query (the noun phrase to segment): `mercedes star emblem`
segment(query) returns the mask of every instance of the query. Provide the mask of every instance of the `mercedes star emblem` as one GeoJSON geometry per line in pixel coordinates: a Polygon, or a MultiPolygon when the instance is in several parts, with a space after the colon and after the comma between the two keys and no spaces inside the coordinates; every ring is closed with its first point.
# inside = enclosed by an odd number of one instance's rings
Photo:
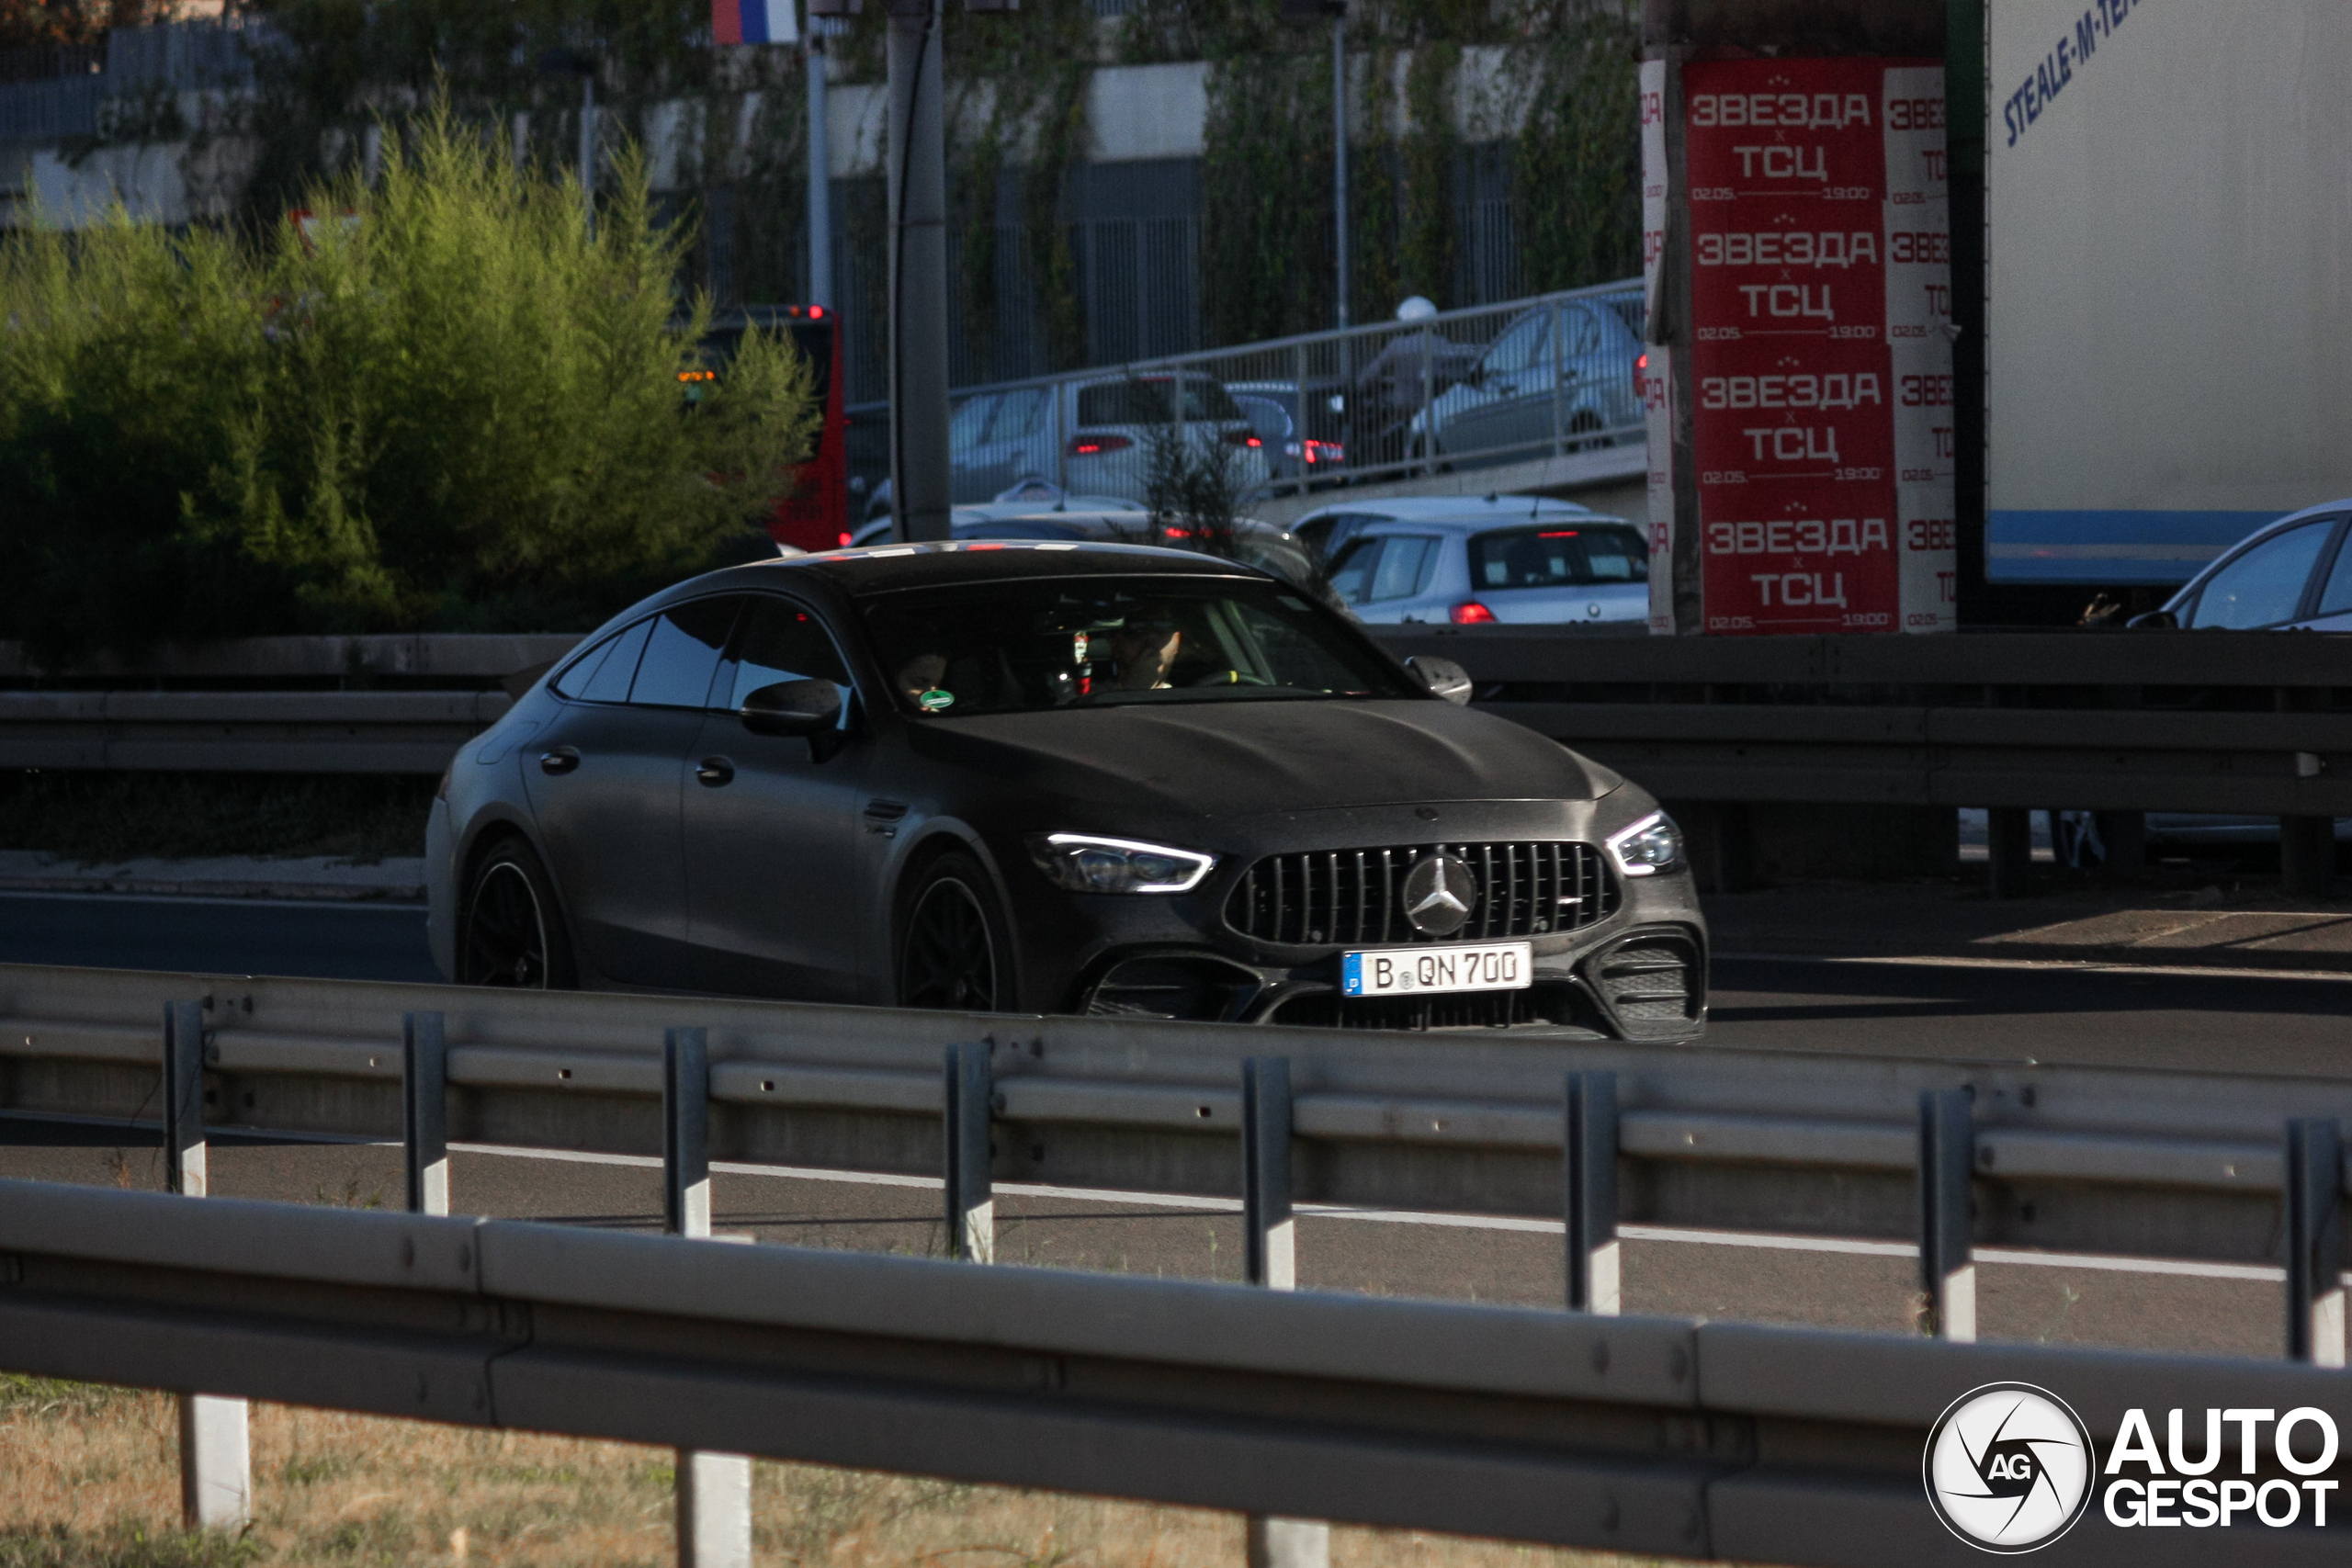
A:
{"type": "Polygon", "coordinates": [[[1431,853],[1412,865],[1404,885],[1405,911],[1411,925],[1425,935],[1450,936],[1464,927],[1480,894],[1475,874],[1462,859],[1449,854],[1431,853]]]}

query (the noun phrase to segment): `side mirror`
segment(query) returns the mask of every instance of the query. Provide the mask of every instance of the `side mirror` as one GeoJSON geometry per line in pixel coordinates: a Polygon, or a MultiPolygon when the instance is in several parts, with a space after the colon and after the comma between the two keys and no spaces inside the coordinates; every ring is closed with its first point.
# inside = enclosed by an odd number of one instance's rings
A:
{"type": "Polygon", "coordinates": [[[2126,629],[2179,629],[2179,621],[2172,611],[2160,609],[2130,618],[2126,623],[2126,629]]]}
{"type": "Polygon", "coordinates": [[[831,681],[814,679],[774,683],[748,694],[738,714],[746,729],[755,734],[781,737],[814,737],[839,727],[843,704],[842,689],[831,681]]]}
{"type": "Polygon", "coordinates": [[[1419,678],[1432,694],[1457,705],[1466,705],[1471,699],[1475,686],[1467,671],[1456,661],[1435,656],[1417,655],[1407,660],[1407,668],[1419,678]]]}

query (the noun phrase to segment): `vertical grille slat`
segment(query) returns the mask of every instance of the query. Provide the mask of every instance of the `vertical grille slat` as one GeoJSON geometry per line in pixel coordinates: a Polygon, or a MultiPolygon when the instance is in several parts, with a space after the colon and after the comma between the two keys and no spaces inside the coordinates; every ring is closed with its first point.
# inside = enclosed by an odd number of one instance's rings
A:
{"type": "Polygon", "coordinates": [[[1225,907],[1227,924],[1247,938],[1289,945],[1370,945],[1512,939],[1586,929],[1618,912],[1623,890],[1608,872],[1598,845],[1567,841],[1522,841],[1440,846],[1469,865],[1479,881],[1479,903],[1463,928],[1450,938],[1427,937],[1410,928],[1402,907],[1404,880],[1428,846],[1396,846],[1265,856],[1246,869],[1225,907]]]}

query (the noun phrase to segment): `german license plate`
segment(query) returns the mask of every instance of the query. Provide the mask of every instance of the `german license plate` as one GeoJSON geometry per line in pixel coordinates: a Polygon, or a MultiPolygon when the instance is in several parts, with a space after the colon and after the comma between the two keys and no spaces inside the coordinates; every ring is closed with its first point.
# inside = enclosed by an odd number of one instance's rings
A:
{"type": "Polygon", "coordinates": [[[1350,951],[1342,958],[1343,995],[1355,997],[1474,992],[1527,988],[1532,983],[1532,946],[1528,942],[1350,951]]]}

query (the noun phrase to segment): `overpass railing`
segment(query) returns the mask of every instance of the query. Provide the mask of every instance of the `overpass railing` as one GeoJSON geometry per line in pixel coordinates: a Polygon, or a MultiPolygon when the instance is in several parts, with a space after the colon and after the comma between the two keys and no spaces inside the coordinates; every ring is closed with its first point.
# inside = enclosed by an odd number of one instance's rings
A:
{"type": "MultiPolygon", "coordinates": [[[[1639,474],[1646,438],[1635,371],[1643,355],[1644,292],[1634,280],[1435,314],[1415,322],[1390,321],[956,390],[949,446],[954,501],[986,502],[1026,477],[1042,478],[1074,492],[1144,500],[1152,485],[1155,425],[1182,430],[1188,448],[1222,470],[1232,490],[1246,496],[1320,494],[1342,501],[1349,486],[1554,459],[1564,465],[1559,482],[1639,474]]],[[[854,466],[869,490],[887,477],[886,443],[854,442],[854,466]]],[[[854,423],[888,423],[886,404],[851,409],[854,423]]]]}

